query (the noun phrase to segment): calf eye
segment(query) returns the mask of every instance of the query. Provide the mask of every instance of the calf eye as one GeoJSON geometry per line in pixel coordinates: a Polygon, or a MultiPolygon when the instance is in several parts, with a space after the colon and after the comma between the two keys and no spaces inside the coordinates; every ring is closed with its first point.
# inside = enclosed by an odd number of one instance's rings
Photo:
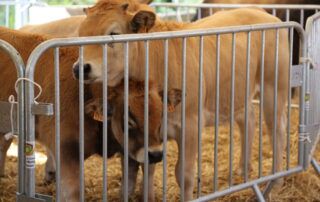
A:
{"type": "Polygon", "coordinates": [[[129,129],[133,129],[137,127],[137,125],[135,121],[133,119],[129,118],[129,119],[128,123],[129,121],[128,127],[129,125],[129,129]]]}
{"type": "Polygon", "coordinates": [[[129,129],[133,129],[138,127],[137,124],[137,122],[134,115],[132,114],[130,110],[129,111],[129,120],[128,121],[129,129]]]}

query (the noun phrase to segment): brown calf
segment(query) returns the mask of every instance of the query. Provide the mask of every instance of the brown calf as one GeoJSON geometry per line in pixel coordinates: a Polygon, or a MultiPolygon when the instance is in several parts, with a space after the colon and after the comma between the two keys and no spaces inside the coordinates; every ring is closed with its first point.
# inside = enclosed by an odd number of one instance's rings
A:
{"type": "MultiPolygon", "coordinates": [[[[79,118],[78,89],[78,82],[72,78],[72,72],[70,68],[79,55],[76,49],[68,48],[62,48],[60,51],[60,76],[61,108],[60,112],[61,118],[61,186],[62,193],[61,196],[62,201],[79,201],[79,190],[78,186],[79,172],[79,129],[78,122],[79,118]]],[[[43,92],[38,101],[48,103],[54,103],[54,78],[53,51],[47,51],[39,60],[35,73],[35,81],[42,86],[43,92]]],[[[8,42],[14,46],[21,55],[25,63],[32,50],[38,45],[47,39],[38,35],[26,34],[16,31],[4,28],[0,28],[0,38],[8,42]]],[[[9,95],[14,94],[14,84],[17,79],[15,69],[12,62],[5,53],[0,52],[0,65],[1,69],[0,80],[6,84],[1,86],[0,97],[1,100],[7,100],[9,95]]],[[[48,148],[51,154],[55,155],[55,136],[54,117],[44,117],[40,116],[36,118],[36,139],[48,148]]],[[[101,144],[100,139],[99,125],[97,121],[93,120],[90,116],[86,115],[84,124],[85,132],[85,158],[95,153],[99,152],[97,145],[101,144]]],[[[1,134],[0,151],[5,152],[12,141],[5,141],[1,134]]],[[[0,159],[0,163],[2,168],[4,167],[4,159],[0,159]]]]}

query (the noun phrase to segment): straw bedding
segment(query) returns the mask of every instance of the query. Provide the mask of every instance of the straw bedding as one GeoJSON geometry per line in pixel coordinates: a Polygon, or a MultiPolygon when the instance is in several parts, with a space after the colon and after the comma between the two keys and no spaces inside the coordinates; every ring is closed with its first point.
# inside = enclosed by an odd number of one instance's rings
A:
{"type": "MultiPolygon", "coordinates": [[[[284,186],[272,192],[269,198],[273,201],[320,201],[320,179],[311,166],[306,172],[293,175],[285,178],[284,186]]],[[[213,191],[214,132],[214,128],[206,128],[203,133],[202,150],[202,196],[213,191]]],[[[85,191],[86,201],[101,201],[102,197],[102,159],[97,156],[92,156],[85,162],[85,191]]],[[[228,187],[229,175],[229,125],[224,125],[219,127],[218,166],[218,191],[228,187]]],[[[15,196],[17,177],[17,158],[10,156],[7,160],[6,172],[5,177],[1,179],[0,186],[0,201],[15,201],[15,196]]],[[[179,201],[179,189],[175,179],[174,172],[175,164],[177,157],[177,150],[176,143],[171,141],[168,145],[167,194],[168,201],[179,201]]],[[[109,201],[119,201],[120,184],[121,178],[120,160],[118,156],[108,161],[108,197],[109,201]]],[[[298,143],[297,139],[298,109],[293,109],[291,119],[290,164],[290,168],[296,165],[298,143]]],[[[262,169],[263,175],[267,175],[270,171],[272,166],[272,151],[265,127],[264,126],[263,143],[263,164],[262,169]]],[[[44,172],[44,165],[38,165],[36,175],[37,182],[36,189],[37,193],[51,194],[55,193],[54,184],[47,184],[43,182],[44,172]]],[[[237,128],[235,128],[233,170],[233,183],[237,184],[242,182],[242,178],[236,175],[235,171],[238,167],[239,156],[240,154],[239,133],[237,128]]],[[[253,200],[254,193],[251,188],[250,189],[220,198],[216,201],[244,201],[253,200]]],[[[250,179],[255,179],[258,175],[258,128],[257,126],[255,137],[252,162],[253,170],[250,175],[250,179]]],[[[155,194],[157,201],[162,201],[162,163],[157,166],[155,177],[155,194]]],[[[140,172],[138,178],[138,182],[135,194],[130,201],[137,201],[140,197],[141,188],[140,184],[142,177],[140,172]]],[[[319,162],[320,159],[320,148],[318,148],[314,155],[319,162]]],[[[286,166],[286,158],[284,154],[284,169],[286,166]]],[[[196,186],[193,194],[196,196],[196,186]]]]}

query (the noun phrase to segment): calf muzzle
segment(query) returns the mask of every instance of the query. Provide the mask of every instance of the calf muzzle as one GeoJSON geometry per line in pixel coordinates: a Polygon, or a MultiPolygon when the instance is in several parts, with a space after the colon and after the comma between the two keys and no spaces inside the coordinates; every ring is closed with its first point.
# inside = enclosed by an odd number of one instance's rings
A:
{"type": "Polygon", "coordinates": [[[157,163],[161,161],[162,161],[163,155],[162,151],[157,151],[153,152],[148,152],[149,162],[149,164],[152,164],[157,163]]]}

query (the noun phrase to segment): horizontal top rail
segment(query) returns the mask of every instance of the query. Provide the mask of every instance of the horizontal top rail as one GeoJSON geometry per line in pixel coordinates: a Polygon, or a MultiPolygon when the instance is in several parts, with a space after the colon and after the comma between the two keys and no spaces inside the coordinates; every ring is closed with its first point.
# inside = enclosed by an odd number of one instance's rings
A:
{"type": "Polygon", "coordinates": [[[320,5],[311,5],[291,4],[208,4],[202,3],[204,4],[200,4],[192,3],[194,4],[184,3],[152,3],[151,6],[156,7],[162,7],[160,6],[167,7],[173,7],[171,8],[180,7],[199,8],[222,8],[226,9],[250,7],[256,7],[268,9],[289,9],[302,10],[300,9],[307,10],[313,10],[320,9],[320,5]]]}
{"type": "Polygon", "coordinates": [[[221,34],[236,33],[243,32],[258,31],[274,29],[289,28],[294,27],[302,37],[306,36],[302,26],[295,22],[282,22],[280,23],[274,23],[260,24],[240,26],[235,26],[204,29],[190,30],[159,32],[139,34],[127,34],[112,36],[101,36],[81,37],[54,39],[49,40],[42,43],[35,48],[31,54],[27,63],[26,70],[26,77],[32,79],[33,79],[34,69],[39,57],[40,57],[43,52],[50,48],[58,47],[63,46],[87,45],[100,44],[117,43],[137,41],[156,40],[160,40],[176,38],[201,36],[221,34]]]}

